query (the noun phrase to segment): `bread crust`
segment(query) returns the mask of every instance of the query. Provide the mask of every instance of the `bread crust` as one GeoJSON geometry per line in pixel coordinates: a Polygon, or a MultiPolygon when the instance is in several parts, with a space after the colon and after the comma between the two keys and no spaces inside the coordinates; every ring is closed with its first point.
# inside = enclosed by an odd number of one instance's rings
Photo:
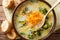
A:
{"type": "Polygon", "coordinates": [[[3,5],[7,8],[14,8],[15,7],[14,0],[3,0],[6,1],[5,5],[3,5]]]}
{"type": "Polygon", "coordinates": [[[1,25],[1,31],[6,33],[10,32],[11,28],[12,28],[12,24],[6,20],[4,20],[1,25]]]}
{"type": "Polygon", "coordinates": [[[7,34],[7,37],[10,39],[15,39],[17,35],[16,34],[13,28],[10,33],[7,34]]]}

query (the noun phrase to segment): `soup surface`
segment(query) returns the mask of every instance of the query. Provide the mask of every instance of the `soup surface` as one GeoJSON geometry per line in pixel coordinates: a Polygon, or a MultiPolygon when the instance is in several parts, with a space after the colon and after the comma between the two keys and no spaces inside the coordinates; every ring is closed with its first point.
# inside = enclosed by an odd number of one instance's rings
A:
{"type": "Polygon", "coordinates": [[[47,4],[41,1],[27,1],[21,5],[17,10],[14,16],[14,24],[17,31],[21,36],[29,40],[38,40],[46,36],[50,31],[51,30],[54,23],[54,19],[53,12],[51,12],[49,13],[43,26],[40,28],[40,24],[42,20],[42,19],[47,12],[50,8],[47,4]]]}

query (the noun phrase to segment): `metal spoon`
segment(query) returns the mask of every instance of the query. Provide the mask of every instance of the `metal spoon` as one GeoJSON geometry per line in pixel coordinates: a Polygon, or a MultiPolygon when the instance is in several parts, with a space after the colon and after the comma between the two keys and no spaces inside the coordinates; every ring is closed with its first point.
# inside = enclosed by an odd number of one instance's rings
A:
{"type": "Polygon", "coordinates": [[[52,9],[56,7],[60,2],[60,0],[57,0],[57,1],[50,9],[43,18],[40,24],[41,25],[40,28],[44,25],[47,15],[50,13],[52,9]]]}

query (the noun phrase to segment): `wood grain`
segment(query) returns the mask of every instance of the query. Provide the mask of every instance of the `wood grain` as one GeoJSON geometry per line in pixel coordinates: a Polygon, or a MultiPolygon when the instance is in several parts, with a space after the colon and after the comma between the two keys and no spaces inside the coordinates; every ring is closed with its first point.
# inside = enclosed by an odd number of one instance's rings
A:
{"type": "Polygon", "coordinates": [[[0,0],[0,7],[2,4],[2,0],[0,0]]]}
{"type": "Polygon", "coordinates": [[[53,33],[47,38],[44,40],[60,40],[60,29],[58,30],[53,33]]]}
{"type": "Polygon", "coordinates": [[[54,34],[54,33],[51,35],[46,39],[44,40],[60,40],[60,34],[54,34]]]}
{"type": "Polygon", "coordinates": [[[5,20],[6,18],[4,14],[5,13],[0,13],[0,20],[5,20]]]}
{"type": "Polygon", "coordinates": [[[57,34],[60,34],[60,29],[58,29],[58,30],[53,33],[57,34]]]}
{"type": "Polygon", "coordinates": [[[0,13],[4,13],[3,7],[1,5],[0,8],[0,13]]]}

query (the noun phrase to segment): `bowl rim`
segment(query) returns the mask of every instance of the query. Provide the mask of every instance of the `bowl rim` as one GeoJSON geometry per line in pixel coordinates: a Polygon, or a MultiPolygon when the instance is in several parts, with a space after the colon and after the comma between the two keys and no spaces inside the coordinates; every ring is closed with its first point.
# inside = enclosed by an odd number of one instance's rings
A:
{"type": "MultiPolygon", "coordinates": [[[[19,34],[16,29],[14,23],[14,15],[17,10],[21,5],[27,1],[28,1],[30,0],[26,0],[22,2],[14,9],[12,17],[12,24],[15,31],[18,36],[23,40],[27,40],[28,39],[24,38],[20,35],[19,34]]],[[[56,24],[56,15],[54,9],[52,10],[54,17],[54,23],[51,30],[50,31],[47,35],[40,39],[40,40],[44,40],[45,39],[54,32],[54,31],[56,24]]],[[[48,2],[44,0],[39,0],[43,2],[51,8],[51,6],[48,2]]]]}

